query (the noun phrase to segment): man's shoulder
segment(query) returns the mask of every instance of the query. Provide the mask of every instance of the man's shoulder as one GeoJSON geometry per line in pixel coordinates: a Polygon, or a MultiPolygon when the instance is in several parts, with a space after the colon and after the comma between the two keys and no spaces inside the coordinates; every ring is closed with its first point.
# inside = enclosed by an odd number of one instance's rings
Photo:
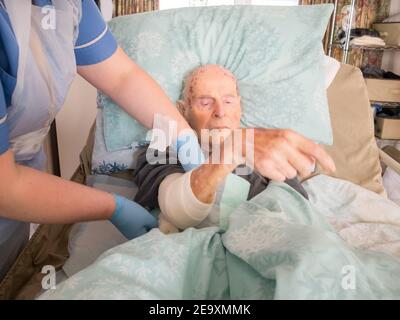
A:
{"type": "Polygon", "coordinates": [[[144,166],[148,166],[148,165],[156,167],[162,166],[173,165],[178,166],[183,168],[180,162],[179,162],[177,154],[169,148],[164,151],[159,150],[152,148],[147,143],[146,145],[139,147],[135,154],[136,155],[135,164],[135,168],[140,168],[144,166]]]}

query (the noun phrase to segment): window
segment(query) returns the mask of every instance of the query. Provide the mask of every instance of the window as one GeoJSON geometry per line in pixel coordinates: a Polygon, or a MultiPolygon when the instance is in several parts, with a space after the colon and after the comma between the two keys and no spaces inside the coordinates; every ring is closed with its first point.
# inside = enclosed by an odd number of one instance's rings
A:
{"type": "Polygon", "coordinates": [[[226,5],[243,4],[266,5],[279,5],[283,6],[292,5],[298,5],[299,0],[160,0],[160,10],[175,8],[187,7],[200,6],[209,6],[226,5]]]}
{"type": "Polygon", "coordinates": [[[250,0],[251,4],[258,5],[267,5],[284,6],[288,6],[297,5],[299,4],[299,0],[250,0]]]}

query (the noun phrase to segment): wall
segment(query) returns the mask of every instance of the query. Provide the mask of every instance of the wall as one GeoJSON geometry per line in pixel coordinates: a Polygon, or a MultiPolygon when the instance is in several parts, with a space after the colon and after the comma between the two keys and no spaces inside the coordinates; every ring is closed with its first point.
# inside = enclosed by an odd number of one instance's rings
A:
{"type": "Polygon", "coordinates": [[[62,177],[68,179],[72,176],[79,163],[79,155],[86,142],[89,131],[95,119],[97,110],[96,103],[96,97],[97,93],[96,89],[85,80],[78,75],[72,84],[68,96],[62,109],[56,118],[57,132],[61,174],[62,177]]]}

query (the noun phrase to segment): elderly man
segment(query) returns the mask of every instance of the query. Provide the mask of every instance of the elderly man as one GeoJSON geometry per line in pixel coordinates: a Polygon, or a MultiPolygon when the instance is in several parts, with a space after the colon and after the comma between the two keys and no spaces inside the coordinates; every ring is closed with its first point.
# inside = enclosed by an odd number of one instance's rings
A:
{"type": "MultiPolygon", "coordinates": [[[[243,158],[231,156],[235,161],[225,161],[221,158],[219,164],[209,161],[195,169],[186,173],[180,164],[172,154],[167,154],[167,164],[150,164],[146,158],[146,149],[139,153],[135,179],[140,189],[135,199],[138,203],[149,209],[160,208],[162,213],[160,217],[160,229],[165,232],[173,232],[195,226],[211,224],[204,223],[214,208],[218,208],[218,190],[224,183],[228,175],[232,174],[237,167],[244,165],[243,158]]],[[[191,73],[186,80],[183,92],[183,100],[178,102],[178,108],[202,140],[205,136],[200,133],[206,129],[219,133],[222,141],[218,141],[218,145],[227,145],[226,141],[232,137],[229,133],[240,128],[241,110],[240,98],[236,79],[231,72],[218,65],[207,65],[198,68],[191,73]]],[[[296,178],[298,172],[292,168],[284,158],[279,156],[284,152],[292,154],[292,161],[297,161],[297,168],[302,168],[301,176],[309,174],[314,161],[309,157],[296,150],[291,144],[290,139],[304,139],[295,133],[287,130],[271,130],[273,138],[267,141],[254,139],[254,149],[260,143],[268,143],[271,147],[271,154],[276,157],[275,166],[280,166],[282,176],[292,178],[288,180],[278,176],[276,180],[284,181],[307,198],[306,192],[296,178]]],[[[251,184],[246,199],[250,199],[266,189],[270,180],[254,171],[250,174],[240,176],[251,184]]],[[[201,141],[203,145],[213,140],[201,141]]]]}

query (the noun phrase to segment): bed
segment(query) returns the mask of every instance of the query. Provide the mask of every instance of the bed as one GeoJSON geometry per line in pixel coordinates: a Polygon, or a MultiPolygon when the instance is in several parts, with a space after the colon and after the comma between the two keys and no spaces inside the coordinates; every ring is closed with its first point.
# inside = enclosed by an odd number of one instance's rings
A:
{"type": "MultiPolygon", "coordinates": [[[[332,176],[325,176],[317,167],[317,172],[302,182],[309,193],[311,204],[320,211],[346,246],[362,251],[366,251],[393,258],[389,263],[397,270],[396,259],[400,258],[400,207],[388,198],[382,183],[383,168],[390,167],[396,172],[400,172],[400,165],[395,150],[388,148],[384,151],[378,148],[374,136],[372,113],[364,80],[359,69],[343,63],[328,89],[328,101],[333,137],[333,144],[325,148],[335,161],[338,171],[332,176]]],[[[62,278],[79,275],[89,276],[88,271],[94,261],[115,264],[115,260],[106,260],[110,257],[121,254],[120,248],[125,244],[125,239],[106,222],[92,222],[75,225],[41,225],[32,238],[0,285],[0,297],[4,299],[27,299],[36,297],[41,292],[42,268],[46,265],[54,265],[62,278]],[[103,233],[107,237],[98,237],[103,233]]],[[[119,292],[110,295],[113,283],[100,284],[101,290],[87,290],[86,295],[73,293],[55,295],[56,298],[173,298],[225,298],[224,294],[213,288],[202,288],[197,292],[184,295],[180,287],[160,295],[150,290],[141,293],[131,293],[135,286],[128,287],[124,295],[119,292]]],[[[88,138],[86,147],[82,151],[80,157],[81,163],[71,180],[80,183],[102,188],[110,180],[114,191],[120,190],[134,190],[130,170],[107,174],[112,180],[105,179],[93,181],[92,157],[96,125],[94,125],[88,138]]],[[[302,290],[291,296],[293,282],[286,285],[275,298],[331,298],[330,293],[314,295],[302,290]]],[[[274,298],[272,289],[259,295],[260,291],[251,289],[258,287],[256,282],[249,290],[239,294],[237,289],[233,298],[274,298]]],[[[209,277],[215,273],[209,272],[207,277],[224,287],[224,281],[209,277]]],[[[137,250],[134,241],[127,244],[128,250],[137,250]]],[[[128,272],[130,279],[139,275],[120,269],[119,273],[128,272]]],[[[238,273],[244,265],[233,263],[238,273]]],[[[345,299],[352,296],[337,294],[337,299],[345,299]]],[[[218,245],[210,264],[218,257],[218,245]]],[[[164,235],[152,233],[149,237],[159,238],[164,235]]],[[[255,282],[256,276],[247,279],[255,282]]],[[[208,240],[214,238],[204,233],[208,240]]],[[[369,268],[367,274],[375,274],[369,268]]],[[[366,294],[366,298],[377,298],[366,294]]],[[[132,198],[133,193],[124,195],[132,198]]],[[[392,288],[392,294],[399,288],[392,288]]],[[[238,281],[236,287],[243,285],[238,281]]],[[[205,264],[202,270],[208,270],[205,264]]],[[[338,270],[339,277],[343,270],[338,270]]]]}

